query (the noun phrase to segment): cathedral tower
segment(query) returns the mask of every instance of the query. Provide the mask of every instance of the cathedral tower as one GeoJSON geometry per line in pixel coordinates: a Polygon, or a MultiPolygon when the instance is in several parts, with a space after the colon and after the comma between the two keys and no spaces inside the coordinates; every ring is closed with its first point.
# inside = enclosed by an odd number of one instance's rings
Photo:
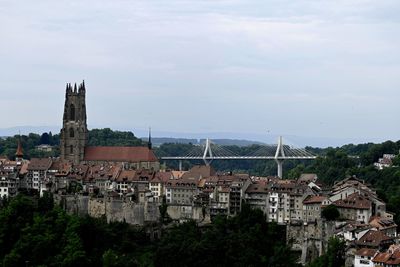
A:
{"type": "Polygon", "coordinates": [[[71,84],[67,84],[63,120],[63,125],[60,136],[60,145],[61,159],[68,160],[75,164],[79,163],[83,160],[85,148],[87,142],[88,134],[86,118],[85,91],[85,85],[83,80],[78,89],[76,83],[73,89],[71,84]]]}

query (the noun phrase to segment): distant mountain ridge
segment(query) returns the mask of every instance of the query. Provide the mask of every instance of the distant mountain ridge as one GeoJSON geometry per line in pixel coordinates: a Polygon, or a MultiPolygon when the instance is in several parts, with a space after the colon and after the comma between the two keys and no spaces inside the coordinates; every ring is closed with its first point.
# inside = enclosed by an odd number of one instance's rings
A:
{"type": "MultiPolygon", "coordinates": [[[[154,137],[153,136],[152,141],[153,146],[159,147],[161,145],[167,143],[189,144],[189,143],[197,145],[204,144],[206,140],[206,139],[183,138],[161,137],[154,137]]],[[[246,140],[240,139],[212,139],[212,142],[219,145],[223,145],[228,146],[232,145],[241,146],[249,146],[255,144],[264,144],[264,143],[257,141],[246,140]]],[[[144,142],[148,140],[148,137],[143,137],[141,138],[144,142]]]]}

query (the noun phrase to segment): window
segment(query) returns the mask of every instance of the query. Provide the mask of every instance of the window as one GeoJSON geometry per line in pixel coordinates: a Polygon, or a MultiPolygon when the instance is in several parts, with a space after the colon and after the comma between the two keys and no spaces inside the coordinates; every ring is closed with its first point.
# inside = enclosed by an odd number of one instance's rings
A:
{"type": "Polygon", "coordinates": [[[70,145],[70,154],[73,154],[73,147],[74,146],[70,145]]]}
{"type": "Polygon", "coordinates": [[[74,137],[74,129],[72,128],[70,128],[69,132],[69,136],[72,137],[74,137]]]}

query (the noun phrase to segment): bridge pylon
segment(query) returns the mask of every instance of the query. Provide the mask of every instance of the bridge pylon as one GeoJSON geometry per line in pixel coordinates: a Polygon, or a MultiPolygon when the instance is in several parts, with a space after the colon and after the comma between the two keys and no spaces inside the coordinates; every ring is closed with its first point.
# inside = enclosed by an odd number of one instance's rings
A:
{"type": "Polygon", "coordinates": [[[206,166],[209,166],[211,164],[213,156],[213,153],[211,147],[211,142],[209,138],[207,138],[206,141],[205,147],[204,151],[203,156],[202,158],[206,166]]]}
{"type": "Polygon", "coordinates": [[[283,139],[281,135],[278,140],[278,143],[275,155],[275,157],[274,157],[277,164],[277,176],[281,178],[283,177],[283,164],[285,156],[284,148],[283,143],[283,139]]]}

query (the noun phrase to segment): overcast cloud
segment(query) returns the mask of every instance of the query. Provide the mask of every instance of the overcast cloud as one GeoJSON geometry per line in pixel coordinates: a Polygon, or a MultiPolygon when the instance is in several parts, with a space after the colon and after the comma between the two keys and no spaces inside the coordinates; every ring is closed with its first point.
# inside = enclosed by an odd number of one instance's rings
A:
{"type": "Polygon", "coordinates": [[[396,0],[287,1],[277,0],[249,1],[208,1],[56,0],[28,1],[0,0],[0,115],[0,128],[22,125],[61,125],[65,84],[85,80],[87,88],[88,127],[110,127],[116,129],[144,130],[150,125],[156,131],[186,132],[190,133],[219,132],[289,135],[344,138],[357,141],[399,139],[400,125],[398,117],[400,113],[400,2],[396,0]]]}

